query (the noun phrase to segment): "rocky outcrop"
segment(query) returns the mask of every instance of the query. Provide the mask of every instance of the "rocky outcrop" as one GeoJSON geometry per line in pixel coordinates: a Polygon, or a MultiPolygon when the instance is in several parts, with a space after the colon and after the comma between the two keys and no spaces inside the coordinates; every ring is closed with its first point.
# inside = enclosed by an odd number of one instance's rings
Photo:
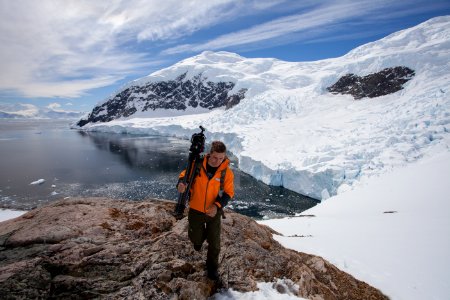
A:
{"type": "Polygon", "coordinates": [[[149,82],[145,84],[132,85],[115,95],[103,103],[94,107],[91,113],[86,117],[77,122],[77,125],[81,127],[89,123],[106,122],[123,117],[128,117],[137,112],[142,112],[166,109],[167,110],[186,110],[188,107],[195,108],[199,107],[207,109],[211,109],[225,106],[227,109],[239,103],[245,96],[246,89],[241,89],[235,94],[229,93],[236,85],[232,82],[216,82],[208,81],[201,73],[195,76],[191,79],[186,79],[186,72],[173,80],[154,82],[149,82]]]}
{"type": "Polygon", "coordinates": [[[0,293],[3,299],[86,299],[93,298],[116,299],[205,299],[222,287],[243,291],[257,290],[257,282],[274,282],[274,287],[281,292],[285,292],[286,286],[299,296],[311,299],[387,299],[379,291],[339,270],[322,258],[286,249],[272,238],[273,231],[269,228],[258,224],[249,218],[227,210],[227,218],[223,221],[221,262],[220,273],[222,280],[221,285],[210,280],[205,275],[206,244],[200,252],[195,252],[188,240],[186,230],[187,220],[176,221],[172,214],[174,203],[152,200],[139,202],[89,198],[57,202],[31,211],[20,217],[0,224],[0,293]],[[279,284],[279,279],[284,279],[287,285],[279,284]]]}
{"type": "Polygon", "coordinates": [[[362,77],[352,74],[348,74],[342,77],[334,84],[326,89],[333,94],[350,94],[356,99],[367,97],[371,98],[391,94],[403,89],[403,85],[415,75],[414,71],[406,67],[398,66],[399,67],[387,68],[379,72],[362,77]]]}

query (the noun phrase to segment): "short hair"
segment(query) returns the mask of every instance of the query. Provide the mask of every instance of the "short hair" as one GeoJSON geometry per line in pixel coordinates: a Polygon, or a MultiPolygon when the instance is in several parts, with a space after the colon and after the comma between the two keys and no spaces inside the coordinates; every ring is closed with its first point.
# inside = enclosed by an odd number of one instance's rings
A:
{"type": "Polygon", "coordinates": [[[224,143],[220,141],[213,141],[211,145],[210,152],[211,153],[215,152],[220,153],[225,153],[226,151],[226,147],[224,143]]]}

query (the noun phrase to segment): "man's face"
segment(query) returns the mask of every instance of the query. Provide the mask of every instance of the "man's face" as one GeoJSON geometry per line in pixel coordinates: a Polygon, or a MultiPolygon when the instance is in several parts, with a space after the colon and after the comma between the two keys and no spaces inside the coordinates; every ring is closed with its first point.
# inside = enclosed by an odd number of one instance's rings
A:
{"type": "Polygon", "coordinates": [[[224,153],[213,152],[209,154],[208,164],[212,167],[218,167],[222,163],[225,158],[226,154],[224,153]]]}

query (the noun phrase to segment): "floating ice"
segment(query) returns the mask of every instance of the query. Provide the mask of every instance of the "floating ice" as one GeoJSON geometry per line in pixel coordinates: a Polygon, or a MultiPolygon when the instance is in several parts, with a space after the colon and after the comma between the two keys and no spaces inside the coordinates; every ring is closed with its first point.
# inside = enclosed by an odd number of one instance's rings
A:
{"type": "Polygon", "coordinates": [[[45,179],[38,179],[38,180],[31,182],[30,185],[40,185],[44,183],[45,181],[45,179]]]}

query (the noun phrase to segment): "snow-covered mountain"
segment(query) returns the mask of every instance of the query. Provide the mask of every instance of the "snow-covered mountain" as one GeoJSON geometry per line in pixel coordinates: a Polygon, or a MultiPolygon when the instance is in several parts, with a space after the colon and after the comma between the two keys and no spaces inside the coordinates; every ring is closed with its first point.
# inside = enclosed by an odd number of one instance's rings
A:
{"type": "Polygon", "coordinates": [[[50,108],[46,108],[38,107],[34,105],[30,104],[0,104],[0,119],[24,119],[28,118],[39,119],[76,119],[86,114],[81,112],[75,112],[69,111],[57,110],[50,108]]]}
{"type": "Polygon", "coordinates": [[[229,92],[236,86],[233,81],[223,81],[213,82],[203,75],[201,71],[193,76],[187,78],[187,71],[183,72],[175,71],[177,77],[173,79],[165,77],[164,80],[158,81],[153,79],[136,81],[130,84],[101,104],[97,105],[89,115],[78,122],[78,126],[83,126],[88,123],[106,122],[123,117],[127,117],[134,116],[138,113],[144,113],[148,116],[165,116],[185,114],[189,112],[194,113],[206,112],[212,109],[224,106],[230,108],[238,103],[245,95],[246,89],[242,89],[234,93],[229,92]]]}
{"type": "Polygon", "coordinates": [[[188,138],[202,125],[206,127],[208,140],[222,139],[239,159],[239,168],[268,184],[279,185],[318,199],[323,199],[347,189],[362,177],[382,173],[392,168],[420,158],[432,147],[450,148],[444,141],[450,129],[450,15],[432,19],[415,27],[392,34],[382,39],[357,48],[342,57],[312,62],[289,62],[268,58],[247,58],[228,52],[205,52],[128,84],[115,94],[97,105],[89,115],[77,123],[87,130],[166,135],[188,138]]]}

